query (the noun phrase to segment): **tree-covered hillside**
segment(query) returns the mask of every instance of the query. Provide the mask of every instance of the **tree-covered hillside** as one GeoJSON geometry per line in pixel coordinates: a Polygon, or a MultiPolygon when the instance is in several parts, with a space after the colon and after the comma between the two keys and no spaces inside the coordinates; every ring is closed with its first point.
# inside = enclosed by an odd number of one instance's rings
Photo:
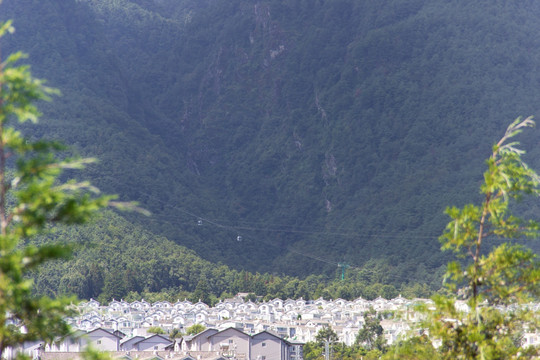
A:
{"type": "MultiPolygon", "coordinates": [[[[335,274],[339,263],[348,263],[355,272],[377,264],[385,267],[384,281],[396,284],[427,281],[444,262],[436,239],[447,221],[442,209],[449,204],[461,205],[475,196],[485,152],[511,118],[538,113],[540,48],[538,37],[540,6],[537,2],[469,1],[260,0],[5,0],[0,8],[0,18],[14,18],[17,32],[2,45],[2,52],[20,48],[29,53],[34,72],[62,90],[64,96],[43,108],[48,120],[36,135],[63,138],[79,153],[98,157],[101,163],[87,173],[100,188],[139,202],[154,213],[150,218],[131,216],[128,220],[196,252],[202,258],[238,269],[305,276],[311,273],[335,274]]],[[[527,160],[537,164],[539,149],[534,149],[527,160]]],[[[526,211],[536,212],[539,207],[530,205],[526,211]]]]}
{"type": "Polygon", "coordinates": [[[90,225],[78,228],[70,227],[56,228],[50,236],[40,238],[39,243],[44,244],[53,241],[73,246],[75,256],[67,261],[50,262],[34,275],[37,292],[53,296],[61,294],[74,294],[81,298],[96,298],[103,302],[121,298],[134,300],[144,298],[150,301],[164,299],[172,301],[187,298],[195,302],[201,300],[209,304],[216,303],[218,298],[229,298],[242,291],[267,299],[282,298],[294,298],[315,299],[319,297],[353,299],[360,297],[371,299],[381,296],[389,299],[401,294],[408,297],[428,296],[432,291],[427,283],[396,286],[389,285],[386,276],[389,267],[373,263],[369,270],[353,270],[348,272],[347,281],[343,281],[333,276],[311,275],[302,280],[289,276],[279,276],[234,270],[222,264],[216,264],[202,259],[192,251],[165,238],[154,235],[138,226],[134,226],[113,212],[108,211],[90,225]]]}

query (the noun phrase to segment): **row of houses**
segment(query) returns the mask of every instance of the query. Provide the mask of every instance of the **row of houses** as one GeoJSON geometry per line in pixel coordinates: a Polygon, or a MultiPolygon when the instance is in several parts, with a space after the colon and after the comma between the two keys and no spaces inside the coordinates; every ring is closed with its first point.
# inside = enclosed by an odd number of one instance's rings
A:
{"type": "Polygon", "coordinates": [[[157,334],[146,336],[126,336],[120,332],[98,328],[84,333],[79,330],[70,337],[53,344],[47,344],[40,342],[27,343],[22,347],[11,351],[6,354],[6,359],[14,359],[19,352],[30,356],[34,359],[53,359],[57,360],[68,359],[80,359],[81,352],[88,346],[101,351],[109,352],[114,358],[127,360],[134,359],[165,360],[163,359],[202,360],[232,359],[243,360],[302,360],[302,342],[284,340],[276,334],[266,331],[251,336],[235,328],[230,328],[222,330],[212,329],[207,329],[193,336],[185,336],[178,339],[173,339],[157,334]]]}
{"type": "Polygon", "coordinates": [[[288,359],[293,360],[302,360],[302,342],[291,340],[285,340],[275,333],[267,331],[263,331],[254,335],[247,334],[240,330],[233,328],[230,328],[220,331],[216,329],[208,329],[196,335],[184,337],[181,346],[181,350],[185,352],[218,352],[224,357],[238,359],[246,359],[269,360],[273,359],[280,360],[288,359]]]}
{"type": "Polygon", "coordinates": [[[76,330],[71,336],[64,339],[60,339],[54,343],[46,343],[42,341],[28,342],[15,349],[10,349],[6,354],[6,359],[15,359],[18,353],[22,353],[34,359],[80,359],[80,353],[90,346],[95,349],[102,351],[110,352],[119,356],[123,359],[131,359],[130,353],[135,352],[139,355],[132,358],[142,358],[139,356],[148,353],[150,359],[160,359],[171,358],[169,355],[174,352],[176,342],[166,337],[157,334],[146,337],[139,336],[126,338],[125,334],[118,331],[113,331],[101,328],[98,328],[87,332],[76,330]],[[158,355],[158,351],[163,355],[165,352],[165,357],[158,355]]]}
{"type": "MultiPolygon", "coordinates": [[[[363,314],[371,308],[379,312],[401,311],[414,303],[401,297],[391,300],[380,298],[370,301],[363,299],[352,301],[338,299],[330,301],[322,299],[312,301],[275,299],[267,302],[256,303],[242,299],[246,294],[240,294],[234,298],[221,301],[212,308],[202,302],[178,301],[174,303],[163,301],[151,303],[144,300],[130,302],[115,299],[105,306],[93,299],[75,305],[77,316],[65,320],[77,331],[73,339],[67,339],[56,344],[28,343],[21,351],[43,358],[62,358],[70,353],[73,357],[88,344],[99,349],[112,352],[116,356],[136,356],[140,358],[158,356],[174,358],[196,354],[200,358],[207,358],[233,355],[238,359],[302,359],[302,343],[313,341],[319,330],[330,325],[338,335],[340,341],[350,345],[354,343],[356,335],[364,322],[363,314]],[[185,336],[180,339],[171,340],[166,336],[149,334],[147,329],[158,327],[169,333],[176,329],[182,332],[193,324],[203,324],[208,330],[194,337],[185,336]]],[[[405,322],[386,318],[383,323],[390,343],[409,327],[405,322]]]]}
{"type": "Polygon", "coordinates": [[[341,342],[351,346],[355,341],[356,335],[364,323],[364,313],[371,308],[386,315],[407,312],[406,318],[398,319],[388,315],[383,321],[387,342],[392,343],[403,332],[408,330],[411,321],[416,321],[416,314],[412,309],[415,302],[428,300],[410,300],[400,297],[390,300],[380,298],[370,301],[361,298],[353,301],[338,299],[331,301],[320,299],[312,301],[275,299],[268,302],[255,303],[243,300],[241,296],[219,302],[213,308],[201,302],[193,303],[186,300],[173,303],[164,301],[149,303],[143,300],[132,302],[114,300],[106,306],[102,306],[94,299],[78,305],[79,316],[67,320],[75,328],[87,331],[100,327],[121,331],[129,336],[144,335],[146,330],[151,327],[159,327],[169,332],[175,329],[184,329],[194,324],[201,324],[208,328],[223,329],[234,328],[251,335],[264,331],[272,331],[284,339],[305,342],[313,341],[319,330],[325,326],[331,326],[336,332],[341,342]]]}
{"type": "MultiPolygon", "coordinates": [[[[337,333],[340,342],[351,345],[355,342],[358,331],[364,326],[364,314],[372,308],[381,315],[386,342],[390,344],[407,335],[419,318],[413,307],[422,301],[429,306],[432,300],[422,299],[411,300],[400,297],[389,300],[381,298],[370,301],[361,298],[351,301],[341,299],[331,300],[318,299],[312,301],[275,299],[268,302],[255,303],[243,300],[242,293],[235,298],[221,301],[213,307],[201,302],[193,303],[186,300],[173,303],[165,301],[150,303],[143,300],[131,302],[114,300],[104,307],[94,299],[76,305],[78,316],[66,319],[77,332],[76,337],[54,344],[28,344],[23,351],[43,359],[69,359],[70,354],[76,358],[78,352],[88,344],[99,349],[112,352],[117,358],[160,359],[211,359],[228,358],[252,360],[273,359],[302,359],[302,343],[316,340],[315,336],[322,328],[329,326],[337,333]],[[208,329],[195,336],[187,336],[172,340],[165,336],[147,333],[150,327],[158,327],[169,333],[175,330],[183,331],[193,324],[202,324],[208,329]]],[[[540,334],[525,334],[524,345],[540,345],[540,334]]],[[[458,309],[467,311],[466,303],[457,302],[458,309]]]]}

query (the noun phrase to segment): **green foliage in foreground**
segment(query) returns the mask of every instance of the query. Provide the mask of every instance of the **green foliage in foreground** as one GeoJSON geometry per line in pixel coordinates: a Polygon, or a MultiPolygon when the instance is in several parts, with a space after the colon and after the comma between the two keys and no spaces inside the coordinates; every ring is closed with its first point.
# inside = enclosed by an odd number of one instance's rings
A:
{"type": "Polygon", "coordinates": [[[343,343],[339,343],[337,335],[332,328],[327,326],[318,331],[316,337],[316,341],[308,343],[304,345],[304,360],[321,360],[326,358],[325,353],[327,348],[333,359],[353,360],[355,359],[372,360],[379,359],[386,349],[382,335],[382,330],[379,319],[375,316],[375,311],[370,311],[364,315],[368,320],[365,327],[359,333],[356,341],[354,345],[348,346],[343,343]]]}
{"type": "Polygon", "coordinates": [[[518,148],[519,143],[508,140],[535,124],[530,117],[524,120],[518,119],[510,125],[501,140],[493,146],[492,154],[488,160],[481,191],[485,198],[480,205],[469,204],[461,208],[451,207],[446,210],[452,219],[440,239],[443,250],[452,250],[459,260],[448,264],[445,284],[449,295],[438,294],[434,298],[434,308],[423,308],[426,318],[421,325],[438,346],[435,352],[432,344],[424,338],[413,338],[394,347],[389,353],[389,359],[409,359],[414,353],[417,359],[532,359],[540,356],[540,349],[522,345],[522,336],[525,331],[534,332],[539,329],[539,316],[526,306],[531,300],[538,300],[540,293],[540,263],[536,254],[513,241],[526,237],[538,237],[539,225],[536,221],[520,219],[511,213],[512,201],[521,200],[524,195],[540,195],[540,179],[535,171],[526,165],[521,157],[524,152],[518,148]],[[468,311],[460,310],[456,305],[456,300],[463,300],[468,307],[468,311]],[[490,244],[501,238],[512,241],[489,248],[490,244]]]}
{"type": "Polygon", "coordinates": [[[360,344],[368,350],[377,350],[382,351],[386,348],[385,339],[383,333],[383,329],[380,323],[380,319],[374,309],[369,309],[371,310],[364,314],[364,323],[363,327],[359,331],[356,338],[356,343],[360,344]]]}
{"type": "Polygon", "coordinates": [[[331,327],[327,325],[320,330],[318,332],[315,339],[317,344],[322,345],[324,345],[326,342],[333,343],[338,341],[338,337],[334,330],[331,327]]]}
{"type": "MultiPolygon", "coordinates": [[[[42,264],[50,260],[64,258],[70,254],[70,247],[62,244],[49,244],[38,246],[27,243],[28,238],[45,232],[50,224],[81,224],[99,209],[111,203],[112,196],[97,196],[97,190],[87,182],[62,181],[61,174],[65,169],[81,169],[88,160],[57,159],[56,153],[64,148],[60,143],[43,140],[32,140],[16,129],[19,124],[29,121],[35,123],[41,115],[34,103],[39,100],[49,100],[49,95],[58,93],[30,75],[29,66],[19,66],[14,63],[25,56],[19,52],[0,60],[0,359],[8,347],[14,348],[28,341],[42,340],[52,342],[69,334],[71,330],[63,318],[71,313],[66,308],[76,299],[63,296],[52,298],[45,296],[33,296],[33,280],[28,278],[28,274],[42,264]]],[[[15,30],[9,21],[0,25],[0,37],[15,30]]],[[[89,351],[84,355],[88,358],[99,359],[101,355],[89,351]]],[[[17,355],[18,360],[26,357],[17,355]]]]}

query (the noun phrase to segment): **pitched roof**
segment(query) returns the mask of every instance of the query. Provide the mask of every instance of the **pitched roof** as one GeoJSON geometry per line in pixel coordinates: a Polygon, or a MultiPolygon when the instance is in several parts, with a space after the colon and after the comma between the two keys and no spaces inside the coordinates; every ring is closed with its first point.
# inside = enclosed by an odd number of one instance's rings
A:
{"type": "Polygon", "coordinates": [[[232,330],[233,330],[240,333],[240,334],[244,335],[248,337],[250,337],[251,336],[238,329],[233,327],[229,327],[225,329],[217,332],[209,336],[210,337],[212,337],[218,334],[220,334],[227,331],[232,330]]]}
{"type": "Polygon", "coordinates": [[[135,336],[128,338],[124,339],[121,341],[121,345],[123,345],[128,342],[133,342],[135,343],[145,339],[143,336],[135,336]]]}
{"type": "Polygon", "coordinates": [[[267,330],[264,330],[256,334],[252,335],[252,338],[260,337],[261,335],[266,334],[271,335],[271,336],[276,338],[285,342],[287,342],[286,340],[282,338],[278,335],[274,333],[267,330]]]}
{"type": "Polygon", "coordinates": [[[121,337],[105,329],[99,327],[93,330],[87,332],[87,335],[95,332],[100,331],[107,333],[107,334],[112,336],[118,338],[118,340],[121,340],[121,337]]]}
{"type": "Polygon", "coordinates": [[[197,334],[193,335],[188,335],[183,337],[183,340],[186,341],[191,341],[197,337],[202,336],[206,336],[208,337],[219,331],[217,329],[209,328],[197,334]],[[209,332],[213,332],[212,334],[208,335],[209,332]]]}
{"type": "Polygon", "coordinates": [[[134,343],[133,345],[136,345],[147,341],[154,338],[159,338],[162,340],[163,340],[168,343],[173,343],[173,341],[165,337],[158,334],[155,334],[151,336],[143,339],[134,343]]]}

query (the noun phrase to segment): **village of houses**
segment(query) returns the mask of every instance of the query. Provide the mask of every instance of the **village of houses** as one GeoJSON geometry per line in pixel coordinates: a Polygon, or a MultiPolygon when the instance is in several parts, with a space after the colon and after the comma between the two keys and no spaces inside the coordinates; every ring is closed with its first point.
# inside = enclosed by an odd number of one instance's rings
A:
{"type": "MultiPolygon", "coordinates": [[[[75,337],[53,344],[33,343],[12,352],[21,351],[36,359],[79,359],[80,352],[89,344],[99,350],[110,352],[114,359],[162,360],[167,359],[190,360],[301,360],[303,356],[302,347],[304,343],[314,341],[318,331],[329,325],[337,334],[340,342],[350,345],[354,344],[356,336],[364,322],[363,314],[371,309],[386,315],[381,322],[386,342],[390,344],[407,335],[414,323],[419,321],[419,316],[414,310],[414,305],[420,302],[428,303],[432,300],[421,299],[409,300],[400,296],[391,300],[380,298],[370,301],[360,298],[353,301],[338,299],[329,301],[321,299],[311,301],[274,299],[268,302],[255,303],[242,299],[246,294],[239,294],[234,298],[221,301],[213,308],[201,302],[193,303],[186,300],[173,303],[165,301],[150,303],[143,301],[127,302],[114,300],[105,306],[94,300],[86,301],[77,305],[78,316],[67,319],[77,333],[75,337]],[[197,334],[171,339],[167,336],[149,333],[147,329],[158,327],[167,332],[177,329],[181,331],[195,324],[201,324],[207,329],[197,334]]],[[[523,342],[527,345],[540,345],[540,334],[530,333],[525,336],[523,342]]]]}

